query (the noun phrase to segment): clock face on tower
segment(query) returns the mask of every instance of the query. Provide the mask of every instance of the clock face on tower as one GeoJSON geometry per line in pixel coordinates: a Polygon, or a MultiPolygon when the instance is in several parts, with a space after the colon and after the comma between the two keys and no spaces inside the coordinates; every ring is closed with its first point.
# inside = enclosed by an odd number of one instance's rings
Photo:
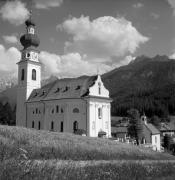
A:
{"type": "Polygon", "coordinates": [[[35,52],[30,51],[32,52],[27,52],[26,54],[26,58],[33,61],[38,61],[38,54],[39,53],[35,52]]]}

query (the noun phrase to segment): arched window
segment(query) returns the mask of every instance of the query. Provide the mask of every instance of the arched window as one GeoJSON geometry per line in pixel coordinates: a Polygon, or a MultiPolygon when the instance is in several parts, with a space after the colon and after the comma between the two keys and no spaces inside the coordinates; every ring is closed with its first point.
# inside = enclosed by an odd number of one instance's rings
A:
{"type": "Polygon", "coordinates": [[[54,129],[54,122],[52,120],[51,125],[51,131],[55,130],[54,129]]]}
{"type": "Polygon", "coordinates": [[[78,122],[76,121],[75,120],[73,124],[73,128],[74,134],[78,129],[78,122]]]}
{"type": "Polygon", "coordinates": [[[102,117],[102,108],[98,108],[98,118],[101,119],[102,117]]]}
{"type": "Polygon", "coordinates": [[[32,69],[32,80],[36,80],[36,70],[34,69],[32,69]]]}
{"type": "Polygon", "coordinates": [[[30,54],[29,51],[26,55],[26,58],[30,58],[30,54]]]}
{"type": "Polygon", "coordinates": [[[22,69],[21,76],[21,80],[24,80],[25,76],[25,71],[26,70],[22,69]]]}
{"type": "Polygon", "coordinates": [[[73,111],[73,113],[79,113],[79,109],[78,108],[74,108],[73,111]]]}
{"type": "Polygon", "coordinates": [[[34,121],[32,121],[32,128],[34,128],[34,121]]]}
{"type": "Polygon", "coordinates": [[[63,121],[61,121],[61,125],[60,132],[63,132],[63,124],[64,126],[63,121]]]}
{"type": "Polygon", "coordinates": [[[57,104],[56,108],[56,112],[59,113],[59,106],[57,104]]]}
{"type": "Polygon", "coordinates": [[[38,130],[40,130],[41,126],[40,120],[38,123],[38,130]]]}

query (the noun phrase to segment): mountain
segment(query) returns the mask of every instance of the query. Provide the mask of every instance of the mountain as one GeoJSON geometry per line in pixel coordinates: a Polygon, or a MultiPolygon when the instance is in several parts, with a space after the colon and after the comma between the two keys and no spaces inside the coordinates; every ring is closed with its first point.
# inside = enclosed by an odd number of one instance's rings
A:
{"type": "Polygon", "coordinates": [[[7,89],[13,87],[16,83],[17,85],[17,79],[15,77],[7,76],[5,77],[0,77],[0,92],[1,92],[7,89]]]}
{"type": "Polygon", "coordinates": [[[110,95],[113,99],[112,108],[112,114],[119,115],[126,115],[127,110],[130,108],[137,108],[141,112],[145,111],[149,116],[156,114],[160,116],[165,116],[169,113],[175,113],[175,60],[170,59],[166,56],[160,56],[158,55],[152,58],[144,56],[137,57],[136,59],[129,64],[125,66],[120,67],[114,70],[103,75],[102,78],[106,87],[110,90],[110,95]]]}
{"type": "MultiPolygon", "coordinates": [[[[166,56],[160,56],[158,55],[152,58],[146,56],[142,56],[138,57],[129,64],[115,69],[101,76],[105,86],[110,90],[110,95],[113,99],[112,106],[112,114],[114,115],[123,116],[127,115],[127,111],[131,108],[137,108],[141,113],[145,112],[147,116],[157,115],[161,117],[167,117],[168,114],[175,115],[175,60],[170,59],[166,56]]],[[[15,111],[16,99],[16,86],[6,89],[6,90],[0,93],[0,102],[3,106],[10,105],[11,111],[15,111]]],[[[51,76],[50,78],[43,81],[42,84],[43,85],[53,81],[57,79],[57,77],[51,76]]]]}

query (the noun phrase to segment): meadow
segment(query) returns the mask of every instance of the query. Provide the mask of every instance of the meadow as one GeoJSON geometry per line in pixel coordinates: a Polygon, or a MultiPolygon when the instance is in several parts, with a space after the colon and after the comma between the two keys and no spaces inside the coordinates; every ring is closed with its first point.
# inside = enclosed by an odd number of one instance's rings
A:
{"type": "Polygon", "coordinates": [[[157,179],[165,179],[173,180],[175,176],[175,157],[165,153],[158,153],[146,148],[136,146],[112,141],[113,140],[94,138],[84,137],[67,133],[60,133],[54,132],[33,130],[25,128],[2,126],[0,126],[0,180],[7,179],[63,179],[157,179]]]}

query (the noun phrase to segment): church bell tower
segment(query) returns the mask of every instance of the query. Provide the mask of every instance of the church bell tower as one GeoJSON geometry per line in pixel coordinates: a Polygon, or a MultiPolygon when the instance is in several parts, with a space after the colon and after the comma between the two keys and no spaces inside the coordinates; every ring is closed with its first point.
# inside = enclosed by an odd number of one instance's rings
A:
{"type": "Polygon", "coordinates": [[[40,43],[40,41],[35,31],[35,24],[30,14],[30,18],[25,22],[26,26],[26,32],[25,34],[21,36],[20,41],[23,48],[21,52],[21,60],[17,63],[18,65],[18,80],[17,97],[17,101],[16,120],[16,125],[26,127],[27,123],[27,115],[26,102],[30,95],[33,90],[41,87],[41,64],[39,61],[39,52],[37,49],[40,43]]]}

